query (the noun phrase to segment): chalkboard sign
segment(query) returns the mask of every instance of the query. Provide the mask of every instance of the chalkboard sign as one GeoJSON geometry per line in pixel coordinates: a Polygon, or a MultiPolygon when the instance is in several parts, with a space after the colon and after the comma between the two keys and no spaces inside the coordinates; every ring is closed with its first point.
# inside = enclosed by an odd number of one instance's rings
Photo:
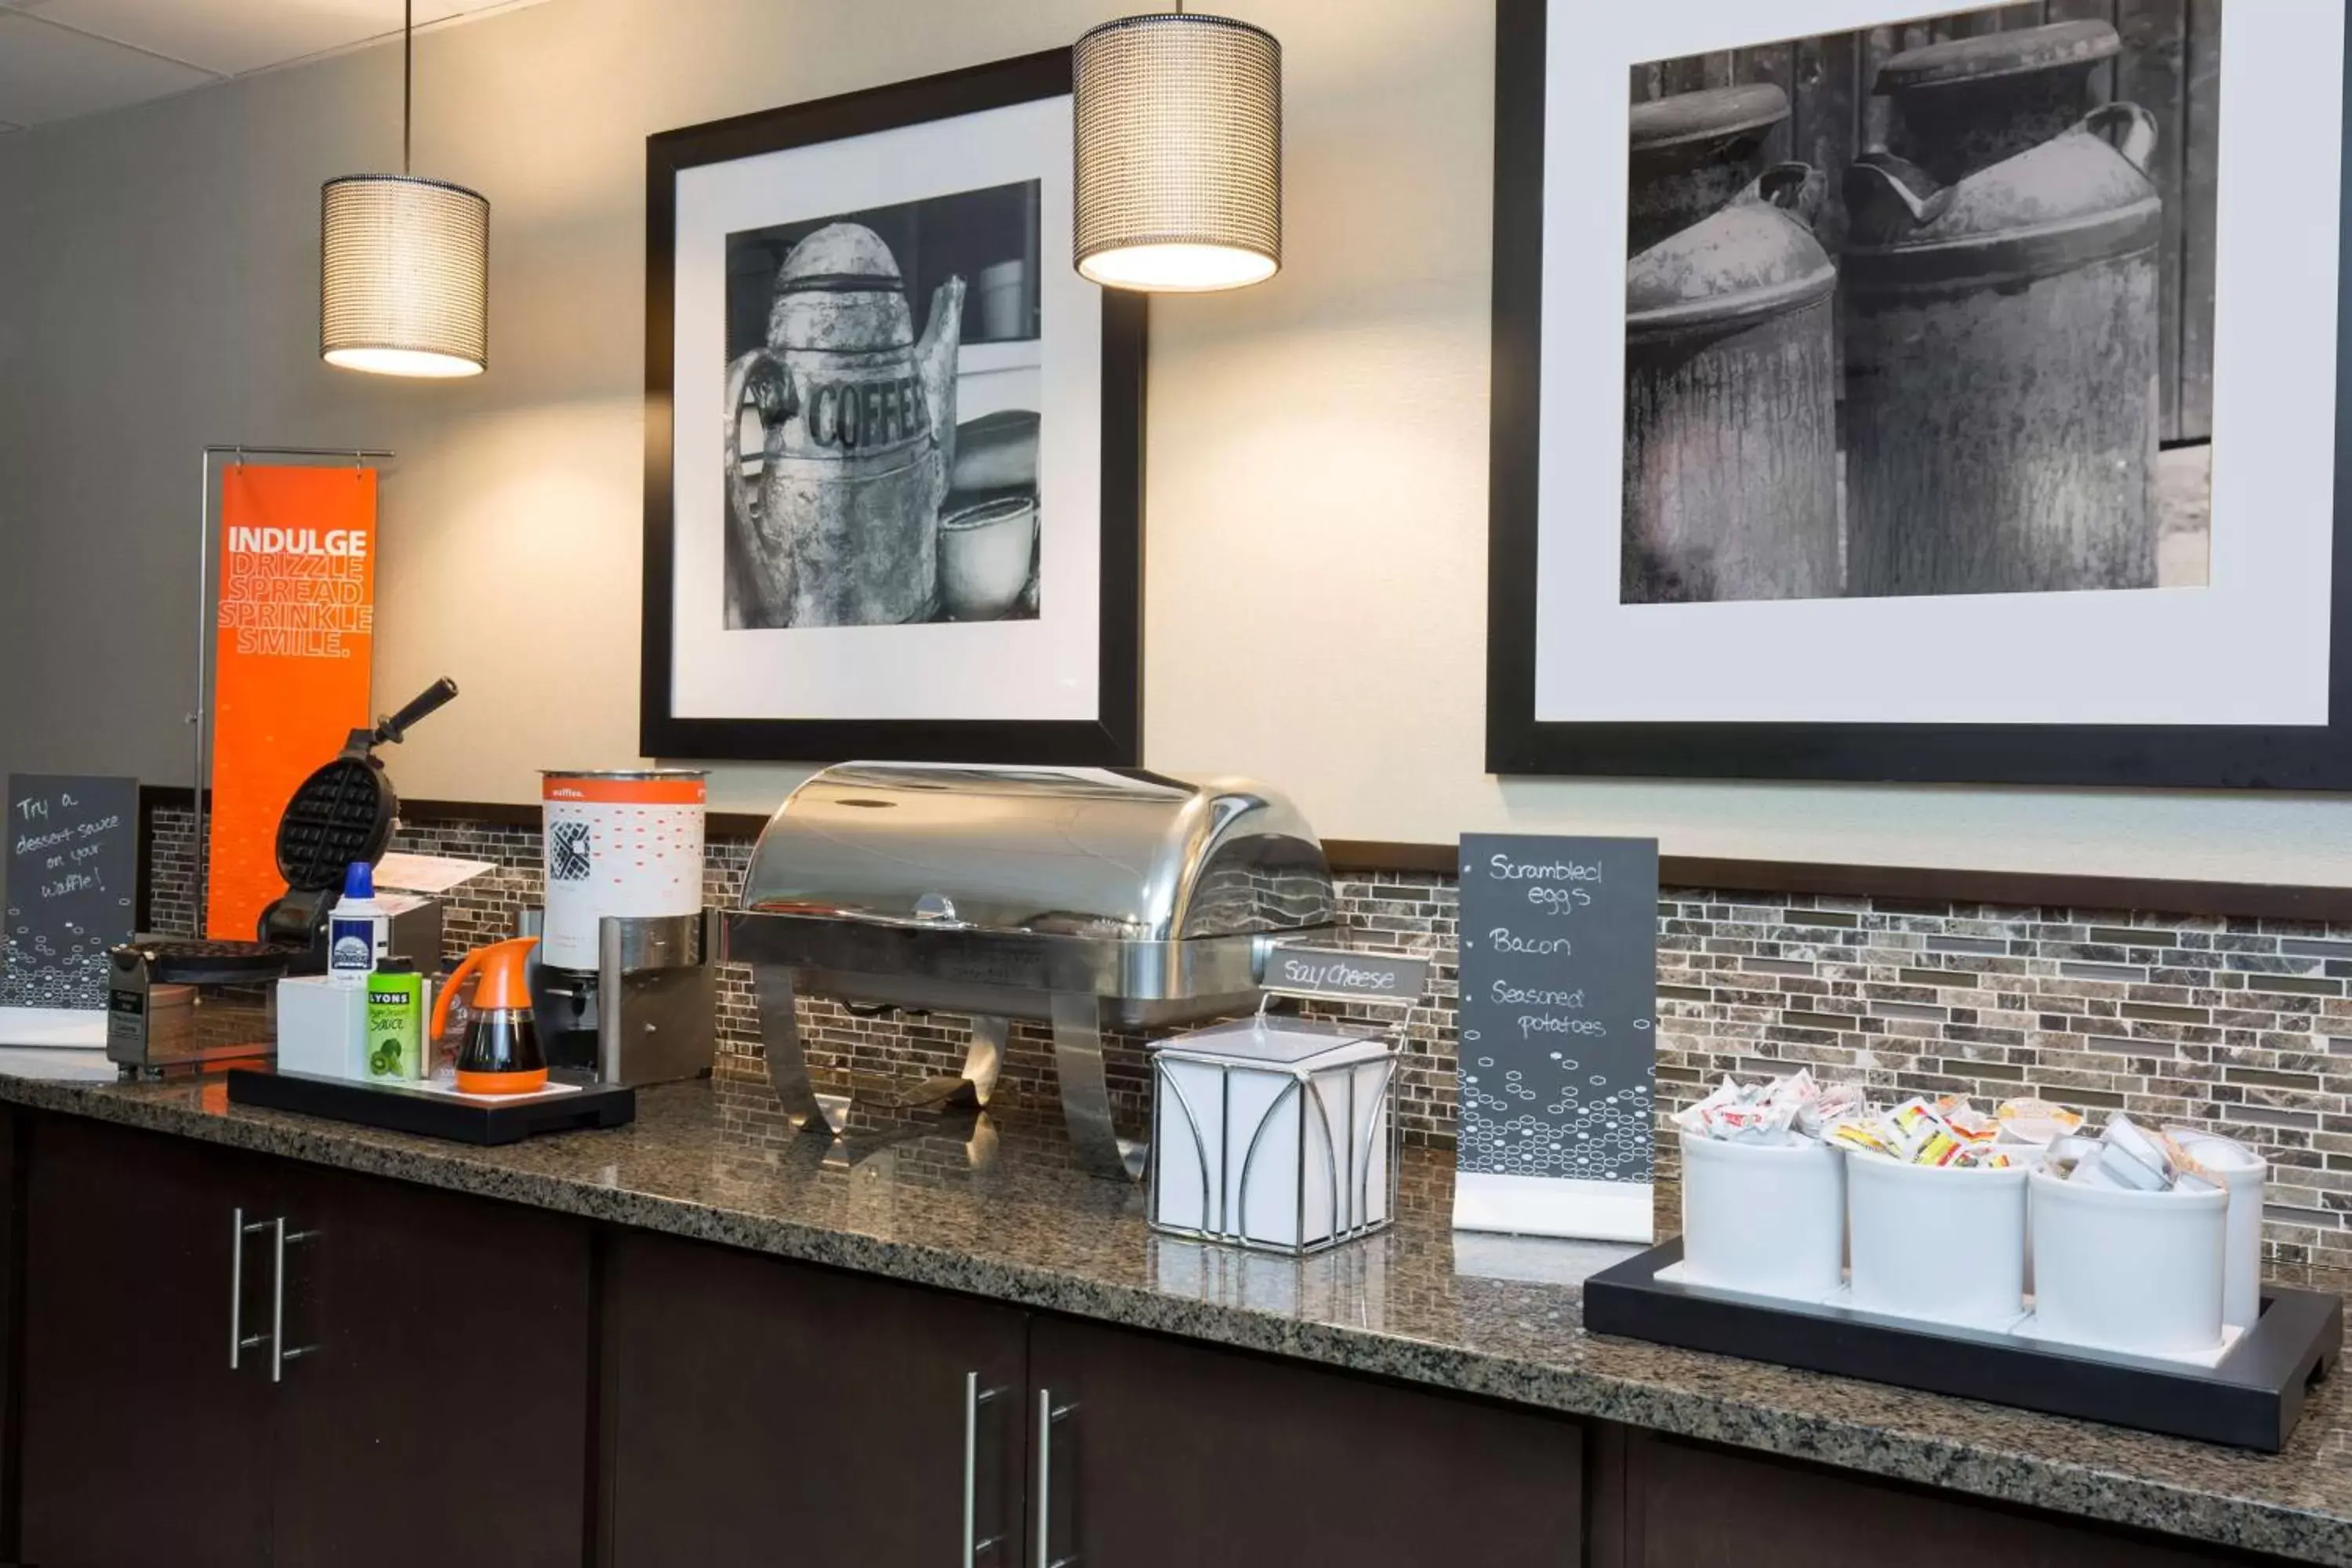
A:
{"type": "Polygon", "coordinates": [[[1474,834],[1461,839],[1458,1041],[1460,1084],[1455,1225],[1466,1229],[1645,1241],[1652,1238],[1657,847],[1654,840],[1474,834]]]}
{"type": "Polygon", "coordinates": [[[0,967],[0,1005],[101,1009],[106,1004],[108,951],[131,936],[137,866],[138,782],[129,778],[15,774],[9,775],[5,878],[6,927],[5,967],[0,967]]]}

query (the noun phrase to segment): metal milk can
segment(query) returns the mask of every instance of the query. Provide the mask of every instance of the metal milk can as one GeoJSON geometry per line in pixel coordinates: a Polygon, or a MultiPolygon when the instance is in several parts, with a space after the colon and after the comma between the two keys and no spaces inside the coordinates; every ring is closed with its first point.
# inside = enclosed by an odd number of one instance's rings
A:
{"type": "Polygon", "coordinates": [[[1622,602],[1705,601],[1836,596],[1841,590],[1834,416],[1836,374],[1832,306],[1837,271],[1809,227],[1820,184],[1804,163],[1759,167],[1761,137],[1789,113],[1784,93],[1762,84],[1683,94],[1636,105],[1632,109],[1621,574],[1622,602]]]}
{"type": "Polygon", "coordinates": [[[1866,596],[2151,587],[2156,580],[2159,194],[2145,172],[2158,130],[2146,110],[2122,102],[2086,110],[2089,68],[2119,47],[2105,23],[2077,23],[1983,36],[1898,54],[1882,69],[1875,89],[1895,95],[1898,125],[1888,150],[1864,154],[1846,173],[1851,239],[1842,260],[1846,308],[1849,593],[1866,596]]]}
{"type": "Polygon", "coordinates": [[[1718,211],[1763,171],[1762,143],[1772,130],[1790,116],[1789,101],[1780,87],[1763,83],[1682,93],[1634,105],[1630,117],[1629,255],[1637,254],[1718,211]]]}
{"type": "Polygon", "coordinates": [[[2084,20],[1954,40],[1907,50],[1883,63],[1873,89],[1891,100],[1887,151],[1919,167],[1939,184],[1951,184],[2069,130],[2095,106],[2090,74],[2122,50],[2116,28],[2103,21],[2084,20]]]}
{"type": "Polygon", "coordinates": [[[727,374],[725,452],[730,527],[738,547],[730,589],[739,624],[767,627],[898,624],[929,619],[937,608],[938,518],[953,455],[956,369],[965,280],[953,276],[934,290],[924,333],[916,340],[901,274],[886,243],[869,228],[845,221],[823,227],[796,243],[779,269],[765,346],[737,358],[727,374]],[[757,479],[743,473],[742,428],[748,405],[762,430],[757,479]]]}

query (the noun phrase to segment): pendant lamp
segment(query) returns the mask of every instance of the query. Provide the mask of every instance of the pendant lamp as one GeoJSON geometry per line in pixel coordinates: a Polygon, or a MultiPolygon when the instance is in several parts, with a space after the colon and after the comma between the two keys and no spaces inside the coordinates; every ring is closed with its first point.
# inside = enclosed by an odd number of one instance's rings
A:
{"type": "Polygon", "coordinates": [[[415,176],[408,173],[413,74],[413,2],[405,0],[404,22],[402,174],[349,175],[328,181],[322,188],[321,358],[331,364],[370,373],[420,377],[455,377],[478,374],[487,367],[487,285],[489,205],[482,195],[454,184],[415,176]]]}
{"type": "Polygon", "coordinates": [[[1086,32],[1075,47],[1075,267],[1080,274],[1105,287],[1153,291],[1209,291],[1258,283],[1274,275],[1281,262],[1281,65],[1279,42],[1260,28],[1233,19],[1183,12],[1180,0],[1176,12],[1123,17],[1086,32]]]}

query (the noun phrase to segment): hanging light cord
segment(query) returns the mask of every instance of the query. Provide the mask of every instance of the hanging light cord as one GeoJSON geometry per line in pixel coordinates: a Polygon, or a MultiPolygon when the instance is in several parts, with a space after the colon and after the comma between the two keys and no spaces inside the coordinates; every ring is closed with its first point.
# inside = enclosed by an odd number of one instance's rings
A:
{"type": "Polygon", "coordinates": [[[413,78],[413,15],[414,0],[404,0],[404,6],[403,150],[403,175],[411,174],[411,135],[413,78]]]}

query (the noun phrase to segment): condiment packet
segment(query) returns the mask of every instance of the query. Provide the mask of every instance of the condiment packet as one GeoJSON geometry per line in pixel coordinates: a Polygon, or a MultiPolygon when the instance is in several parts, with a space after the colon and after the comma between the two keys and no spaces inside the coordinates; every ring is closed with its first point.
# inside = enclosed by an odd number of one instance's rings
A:
{"type": "Polygon", "coordinates": [[[1857,1117],[1838,1122],[1829,1130],[1828,1141],[1841,1147],[1898,1159],[1902,1157],[1897,1148],[1881,1131],[1874,1120],[1857,1117]]]}
{"type": "Polygon", "coordinates": [[[2082,1162],[2087,1159],[2095,1163],[2099,1146],[2095,1138],[2075,1133],[2064,1133],[2054,1138],[2046,1145],[2043,1169],[2062,1179],[2070,1179],[2082,1162]]]}
{"type": "Polygon", "coordinates": [[[1854,1152],[1905,1163],[1950,1168],[2008,1168],[2013,1161],[1997,1147],[1999,1121],[1974,1108],[1966,1096],[1951,1094],[1932,1099],[1916,1096],[1890,1109],[1873,1110],[1865,1108],[1840,1121],[1830,1131],[1831,1142],[1854,1152]]]}
{"type": "Polygon", "coordinates": [[[1999,1136],[2004,1142],[2047,1146],[2059,1137],[2077,1132],[2084,1121],[2080,1113],[2037,1097],[2018,1097],[2003,1102],[1996,1110],[1999,1136]]]}
{"type": "Polygon", "coordinates": [[[1728,1077],[1705,1099],[1672,1116],[1675,1125],[1693,1136],[1727,1142],[1780,1144],[1820,1139],[1831,1121],[1863,1101],[1860,1086],[1846,1084],[1822,1087],[1807,1068],[1761,1084],[1741,1084],[1728,1077]]]}
{"type": "Polygon", "coordinates": [[[2126,1115],[2112,1116],[2096,1139],[2067,1134],[2051,1143],[2046,1167],[2064,1179],[2116,1189],[2147,1193],[2210,1192],[2221,1184],[2169,1134],[2143,1128],[2126,1115]]]}

